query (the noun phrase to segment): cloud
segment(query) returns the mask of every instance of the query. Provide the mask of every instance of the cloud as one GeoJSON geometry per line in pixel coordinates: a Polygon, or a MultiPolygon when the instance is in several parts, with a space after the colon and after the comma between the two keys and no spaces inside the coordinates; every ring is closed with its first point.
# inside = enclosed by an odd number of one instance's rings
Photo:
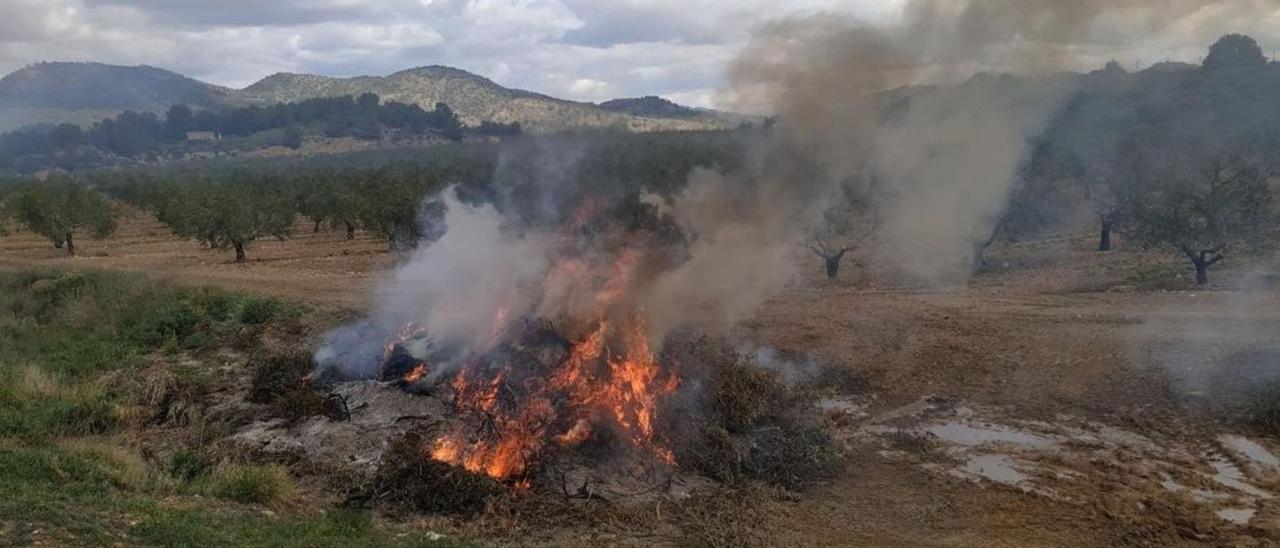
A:
{"type": "MultiPolygon", "coordinates": [[[[825,13],[891,22],[911,0],[795,0],[782,4],[769,0],[705,0],[694,6],[680,0],[0,0],[0,74],[40,60],[89,61],[159,66],[217,84],[240,88],[275,72],[319,73],[336,76],[377,75],[429,64],[450,65],[494,78],[501,84],[579,100],[595,101],[613,96],[660,95],[710,107],[714,89],[724,86],[724,67],[756,29],[770,20],[789,15],[825,13]]],[[[1141,44],[1129,43],[1136,30],[1159,22],[1120,19],[1101,30],[1073,57],[1092,68],[1115,56],[1130,66],[1170,59],[1196,62],[1216,35],[1236,31],[1252,33],[1269,49],[1280,45],[1280,8],[1271,9],[1270,16],[1245,18],[1196,0],[1164,0],[1177,8],[1164,15],[1174,21],[1166,33],[1141,44]]],[[[1266,5],[1274,0],[1238,0],[1266,5]]]]}
{"type": "Polygon", "coordinates": [[[607,82],[585,78],[581,78],[574,81],[568,88],[574,96],[581,97],[588,97],[596,99],[600,99],[607,98],[613,87],[607,82]]]}

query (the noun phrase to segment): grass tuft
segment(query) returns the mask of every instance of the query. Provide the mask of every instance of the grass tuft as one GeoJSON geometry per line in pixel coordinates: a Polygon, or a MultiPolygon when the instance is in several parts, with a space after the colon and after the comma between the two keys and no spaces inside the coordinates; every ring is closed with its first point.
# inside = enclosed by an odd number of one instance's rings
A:
{"type": "Polygon", "coordinates": [[[296,493],[297,489],[285,468],[278,465],[234,464],[215,469],[208,479],[210,494],[225,499],[243,503],[270,505],[281,505],[292,499],[296,493]]]}

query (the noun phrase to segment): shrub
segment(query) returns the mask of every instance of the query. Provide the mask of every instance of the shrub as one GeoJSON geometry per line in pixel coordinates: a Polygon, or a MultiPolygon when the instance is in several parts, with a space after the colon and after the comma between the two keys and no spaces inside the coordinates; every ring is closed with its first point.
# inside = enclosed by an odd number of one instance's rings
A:
{"type": "Polygon", "coordinates": [[[777,372],[732,362],[726,363],[716,370],[710,384],[710,396],[716,424],[732,433],[744,432],[764,419],[775,416],[786,408],[792,396],[777,372]]]}
{"type": "Polygon", "coordinates": [[[793,422],[789,424],[785,423],[753,433],[742,460],[742,472],[745,477],[764,481],[788,489],[799,490],[816,482],[832,478],[838,471],[842,456],[828,429],[820,423],[793,422]]]}
{"type": "Polygon", "coordinates": [[[210,493],[217,497],[244,503],[253,503],[266,505],[283,503],[293,497],[296,489],[284,467],[277,465],[253,465],[242,464],[226,466],[215,470],[210,480],[210,493]]]}
{"type": "Polygon", "coordinates": [[[283,311],[284,307],[282,303],[274,299],[257,297],[244,297],[237,316],[238,322],[248,325],[260,325],[265,324],[279,317],[283,311]]]}
{"type": "Polygon", "coordinates": [[[141,308],[137,314],[128,320],[125,330],[130,338],[140,343],[151,346],[159,346],[172,339],[180,340],[194,333],[199,322],[199,317],[189,303],[177,298],[170,298],[141,308]]]}
{"type": "Polygon", "coordinates": [[[186,482],[191,482],[206,476],[212,468],[212,463],[200,453],[185,450],[176,452],[170,456],[166,470],[173,478],[186,482]]]}

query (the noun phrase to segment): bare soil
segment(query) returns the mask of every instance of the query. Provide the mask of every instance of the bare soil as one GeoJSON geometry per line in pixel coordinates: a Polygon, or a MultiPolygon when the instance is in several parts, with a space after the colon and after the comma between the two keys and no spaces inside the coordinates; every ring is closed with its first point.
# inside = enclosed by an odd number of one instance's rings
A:
{"type": "MultiPolygon", "coordinates": [[[[1090,237],[998,248],[991,257],[998,270],[958,287],[903,290],[905,283],[873,268],[846,267],[846,281],[823,281],[821,261],[800,253],[811,274],[775,297],[738,329],[757,341],[854,372],[866,382],[837,421],[849,451],[848,468],[838,479],[795,496],[768,497],[733,520],[707,522],[753,532],[728,543],[807,546],[1016,546],[1189,545],[1262,546],[1280,542],[1280,505],[1270,500],[1280,474],[1224,448],[1221,436],[1239,434],[1276,453],[1280,439],[1224,419],[1179,386],[1160,350],[1186,338],[1176,327],[1191,319],[1246,326],[1204,343],[1230,347],[1269,344],[1280,326],[1280,297],[1275,290],[1197,290],[1187,287],[1180,263],[1164,254],[1129,251],[1095,254],[1090,237]],[[935,434],[958,420],[964,427],[1021,433],[1010,439],[979,439],[971,445],[935,434]],[[1235,463],[1249,489],[1215,482],[1215,458],[1235,463]],[[986,457],[1013,462],[1018,481],[995,481],[981,465],[986,457]],[[1254,513],[1239,524],[1215,512],[1248,506],[1254,513]],[[1018,444],[1022,435],[1055,439],[1051,448],[1018,444]],[[1256,307],[1227,306],[1243,296],[1256,307]],[[1152,282],[1152,269],[1174,274],[1152,282]],[[1148,290],[1153,283],[1177,290],[1148,290]]],[[[378,280],[401,257],[387,252],[384,243],[361,233],[350,242],[338,231],[313,232],[303,224],[291,241],[259,241],[249,251],[249,262],[235,265],[230,250],[212,250],[172,237],[163,225],[133,213],[108,240],[78,240],[79,257],[70,258],[41,238],[19,230],[0,238],[0,268],[85,268],[131,270],[184,283],[213,285],[303,301],[320,309],[349,314],[369,308],[378,280]]],[[[600,531],[567,532],[507,542],[567,545],[608,544],[683,544],[722,537],[680,538],[654,525],[656,537],[625,539],[600,531]]]]}

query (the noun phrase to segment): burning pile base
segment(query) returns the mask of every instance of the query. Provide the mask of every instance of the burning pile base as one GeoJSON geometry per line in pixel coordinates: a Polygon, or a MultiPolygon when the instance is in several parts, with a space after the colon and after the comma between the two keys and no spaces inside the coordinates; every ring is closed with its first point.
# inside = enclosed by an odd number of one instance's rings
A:
{"type": "Polygon", "coordinates": [[[661,354],[648,359],[664,366],[650,375],[628,377],[635,382],[621,388],[654,387],[670,390],[647,404],[623,390],[618,402],[611,400],[607,375],[634,370],[612,354],[607,330],[599,329],[575,344],[559,336],[545,323],[519,322],[520,327],[482,357],[466,357],[449,375],[430,369],[430,359],[449,359],[447,350],[432,347],[422,333],[408,334],[387,347],[378,380],[333,382],[324,388],[350,410],[346,421],[318,416],[291,423],[278,419],[257,422],[239,433],[235,439],[266,453],[284,454],[352,472],[365,480],[361,495],[389,504],[431,513],[476,511],[484,499],[499,493],[534,492],[574,499],[602,499],[620,502],[687,497],[701,489],[719,484],[758,480],[796,489],[833,472],[840,456],[806,387],[787,384],[779,373],[758,366],[722,339],[670,337],[661,354]],[[603,383],[595,395],[577,392],[566,371],[576,372],[579,380],[603,383]],[[676,370],[680,383],[669,381],[676,370]]]}

